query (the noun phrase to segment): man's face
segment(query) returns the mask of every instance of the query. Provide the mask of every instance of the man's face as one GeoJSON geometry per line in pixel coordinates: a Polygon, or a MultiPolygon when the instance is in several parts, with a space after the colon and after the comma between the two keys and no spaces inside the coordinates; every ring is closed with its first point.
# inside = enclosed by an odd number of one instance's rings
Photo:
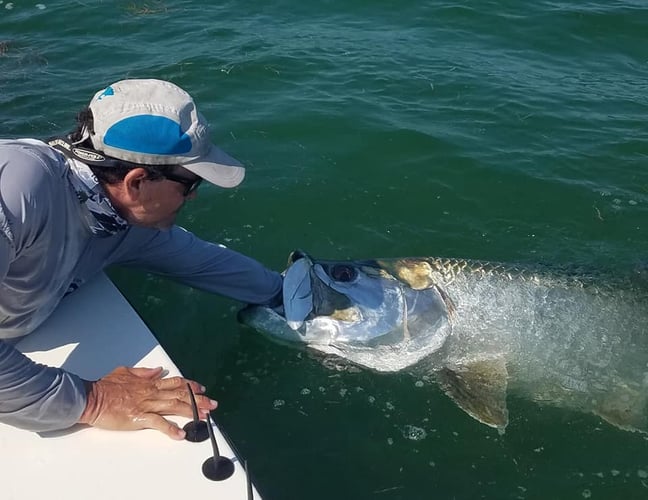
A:
{"type": "MultiPolygon", "coordinates": [[[[178,166],[173,172],[173,179],[165,178],[151,179],[144,169],[135,169],[144,171],[143,175],[137,179],[137,183],[133,183],[129,176],[131,172],[127,175],[124,181],[124,189],[117,197],[117,203],[123,216],[132,224],[147,227],[151,227],[163,230],[171,228],[175,221],[186,200],[194,199],[197,195],[195,190],[185,195],[189,187],[200,177],[178,166]],[[127,203],[121,198],[128,194],[127,203]]],[[[133,177],[140,173],[136,172],[133,177]]]]}

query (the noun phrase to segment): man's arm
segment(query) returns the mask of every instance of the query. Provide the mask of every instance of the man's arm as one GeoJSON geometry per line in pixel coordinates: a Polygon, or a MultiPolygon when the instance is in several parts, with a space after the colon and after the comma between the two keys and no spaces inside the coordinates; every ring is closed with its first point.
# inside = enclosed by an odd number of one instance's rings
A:
{"type": "Polygon", "coordinates": [[[173,279],[195,288],[226,296],[245,303],[267,305],[272,305],[281,294],[282,280],[280,273],[269,270],[257,261],[221,245],[205,241],[180,227],[176,226],[167,231],[162,231],[140,228],[133,228],[122,249],[122,257],[115,263],[138,267],[173,279]]]}
{"type": "MultiPolygon", "coordinates": [[[[0,340],[0,422],[26,429],[36,431],[58,430],[69,427],[77,422],[86,406],[86,393],[83,382],[80,378],[61,369],[44,366],[30,360],[11,345],[0,340]]],[[[0,284],[7,274],[12,251],[7,227],[0,227],[0,284]]],[[[5,217],[0,217],[0,223],[6,223],[5,217]]]]}
{"type": "MultiPolygon", "coordinates": [[[[40,365],[26,357],[11,345],[0,340],[0,422],[26,429],[36,431],[58,430],[69,427],[77,422],[86,405],[86,393],[83,382],[80,378],[61,369],[40,365]]],[[[0,284],[5,280],[13,253],[11,228],[0,205],[0,284]]]]}
{"type": "Polygon", "coordinates": [[[0,341],[0,422],[32,431],[44,431],[64,429],[77,423],[86,406],[86,391],[82,379],[59,368],[49,367],[35,363],[6,342],[0,341]]]}

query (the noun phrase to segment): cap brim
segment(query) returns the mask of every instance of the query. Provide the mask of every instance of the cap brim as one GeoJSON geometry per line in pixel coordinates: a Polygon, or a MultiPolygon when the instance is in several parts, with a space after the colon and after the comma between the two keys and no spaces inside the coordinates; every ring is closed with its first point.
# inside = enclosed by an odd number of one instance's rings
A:
{"type": "Polygon", "coordinates": [[[226,188],[231,188],[237,186],[243,181],[245,174],[245,169],[240,162],[231,157],[215,145],[212,145],[209,151],[206,155],[199,158],[182,164],[182,167],[194,173],[209,182],[218,186],[226,188]]]}

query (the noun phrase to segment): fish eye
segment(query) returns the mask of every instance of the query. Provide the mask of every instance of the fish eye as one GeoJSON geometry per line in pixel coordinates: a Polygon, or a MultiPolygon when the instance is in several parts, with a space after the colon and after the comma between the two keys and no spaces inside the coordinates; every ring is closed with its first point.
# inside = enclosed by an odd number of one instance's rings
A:
{"type": "Polygon", "coordinates": [[[357,275],[357,272],[355,268],[351,266],[343,264],[339,264],[333,266],[330,270],[329,275],[335,280],[339,282],[349,282],[355,279],[357,275]]]}

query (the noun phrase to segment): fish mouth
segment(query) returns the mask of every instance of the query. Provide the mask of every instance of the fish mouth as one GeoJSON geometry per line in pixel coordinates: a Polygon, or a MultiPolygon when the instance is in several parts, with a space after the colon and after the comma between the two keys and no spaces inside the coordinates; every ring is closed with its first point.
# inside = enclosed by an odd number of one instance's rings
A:
{"type": "Polygon", "coordinates": [[[307,253],[299,249],[296,249],[289,254],[288,260],[287,267],[289,267],[297,261],[303,258],[308,258],[311,262],[312,260],[307,253]]]}

